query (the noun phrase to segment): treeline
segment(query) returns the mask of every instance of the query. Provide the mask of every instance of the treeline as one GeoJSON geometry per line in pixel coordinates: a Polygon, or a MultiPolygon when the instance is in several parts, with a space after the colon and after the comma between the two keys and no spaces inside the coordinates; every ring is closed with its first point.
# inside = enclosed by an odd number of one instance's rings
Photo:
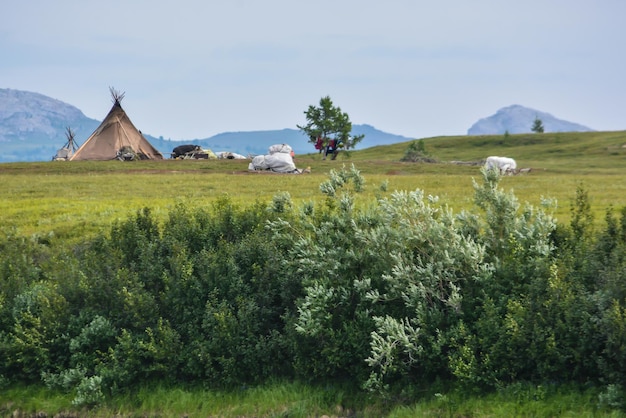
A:
{"type": "Polygon", "coordinates": [[[607,209],[604,227],[595,229],[585,189],[575,190],[570,224],[558,224],[550,215],[551,202],[541,207],[521,205],[512,193],[501,190],[497,173],[484,170],[482,183],[474,183],[476,210],[456,214],[433,197],[419,191],[386,193],[382,184],[379,199],[355,207],[354,196],[365,187],[363,178],[355,167],[330,172],[328,180],[319,185],[324,199],[296,206],[287,194],[277,194],[272,201],[239,208],[225,197],[209,207],[194,210],[180,203],[161,224],[146,207],[107,232],[70,249],[52,245],[43,238],[27,238],[5,231],[0,242],[0,385],[41,382],[51,387],[74,391],[76,405],[91,405],[148,381],[202,384],[210,388],[238,387],[278,379],[297,379],[315,382],[351,382],[359,388],[409,398],[413,389],[436,381],[487,390],[519,382],[596,385],[618,399],[626,382],[626,210],[607,209]]]}

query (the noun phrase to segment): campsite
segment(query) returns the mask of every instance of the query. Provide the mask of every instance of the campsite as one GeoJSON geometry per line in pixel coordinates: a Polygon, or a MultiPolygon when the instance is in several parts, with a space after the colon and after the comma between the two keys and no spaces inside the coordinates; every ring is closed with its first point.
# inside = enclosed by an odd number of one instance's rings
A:
{"type": "MultiPolygon", "coordinates": [[[[422,146],[435,163],[402,162],[411,142],[340,153],[336,160],[322,160],[318,153],[293,156],[296,167],[310,167],[310,173],[294,175],[249,169],[250,159],[147,159],[96,161],[58,161],[0,164],[0,221],[6,233],[0,272],[18,272],[0,306],[0,319],[12,335],[33,339],[4,338],[5,347],[37,363],[62,354],[67,369],[48,368],[44,385],[7,385],[0,397],[0,412],[48,411],[93,416],[203,416],[368,416],[471,415],[510,416],[524,411],[537,416],[572,414],[611,416],[620,397],[619,386],[580,381],[572,367],[572,381],[562,375],[569,355],[590,355],[604,340],[593,335],[613,335],[621,316],[598,300],[609,289],[624,290],[611,269],[602,270],[603,280],[583,291],[564,273],[552,276],[546,272],[559,267],[543,257],[542,233],[550,222],[538,214],[540,206],[566,227],[574,218],[598,235],[605,232],[607,208],[613,208],[617,220],[626,204],[626,132],[586,132],[425,138],[422,146]],[[496,293],[508,290],[476,279],[472,285],[495,294],[490,312],[470,290],[464,297],[486,315],[499,309],[539,346],[527,362],[508,356],[526,348],[522,340],[506,340],[507,332],[488,333],[505,325],[495,316],[485,316],[473,332],[482,333],[475,341],[463,334],[471,324],[456,323],[455,334],[441,334],[454,353],[481,352],[472,345],[496,339],[490,349],[518,379],[482,389],[483,373],[499,372],[477,357],[485,371],[460,355],[436,359],[434,346],[425,350],[424,365],[415,364],[403,371],[418,349],[396,365],[404,389],[380,396],[375,383],[389,377],[382,366],[368,379],[364,362],[352,362],[355,352],[368,355],[370,343],[360,344],[357,337],[369,337],[372,331],[359,329],[365,310],[386,308],[385,301],[369,306],[378,289],[367,289],[369,281],[401,279],[401,263],[411,263],[410,254],[387,275],[389,263],[399,262],[392,253],[416,245],[432,245],[424,254],[437,254],[447,272],[443,277],[475,270],[470,259],[461,258],[480,247],[468,247],[457,253],[453,245],[464,243],[446,212],[485,214],[476,204],[475,184],[483,184],[480,161],[495,155],[514,157],[518,168],[531,168],[526,174],[504,175],[499,179],[503,202],[520,201],[515,219],[500,218],[521,229],[498,242],[500,251],[512,248],[499,279],[515,279],[511,295],[496,293]],[[324,337],[293,334],[295,327],[324,326],[324,318],[298,319],[297,312],[330,312],[349,328],[325,331],[324,337]],[[386,247],[406,231],[433,233],[423,240],[408,237],[396,247],[386,247]],[[289,365],[279,348],[299,346],[300,362],[289,365]],[[592,310],[598,317],[593,329],[584,329],[577,320],[592,310]],[[60,326],[67,326],[72,341],[50,338],[60,326]],[[315,306],[327,297],[342,310],[315,306]],[[378,240],[388,218],[392,223],[387,239],[378,240]],[[28,322],[41,334],[20,334],[28,322]],[[379,227],[355,233],[350,224],[379,227]],[[272,329],[288,315],[291,327],[272,329]],[[318,286],[333,285],[338,291],[307,286],[319,279],[318,286]],[[358,303],[335,300],[345,293],[358,303]],[[590,225],[580,221],[580,214],[591,216],[590,225]],[[561,327],[556,335],[541,326],[561,327]],[[316,375],[321,385],[302,378],[316,375]],[[572,351],[550,351],[562,344],[572,351]],[[538,209],[524,213],[526,202],[538,209]],[[552,204],[541,206],[545,198],[556,199],[552,204]],[[532,297],[541,299],[535,312],[532,297]],[[353,382],[371,385],[367,391],[353,382]],[[20,320],[9,327],[11,315],[20,320]],[[47,343],[58,348],[41,351],[47,343]],[[447,376],[442,381],[427,373],[447,376]],[[407,212],[415,219],[405,224],[407,212]]],[[[0,365],[31,382],[41,378],[41,372],[5,360],[0,365]]],[[[431,294],[443,300],[428,306],[431,321],[449,313],[447,295],[431,294]]],[[[581,373],[607,373],[620,370],[611,363],[602,368],[588,365],[581,373]]],[[[619,342],[606,339],[611,357],[621,361],[619,342]]],[[[585,281],[594,264],[572,267],[585,281]]],[[[596,254],[583,248],[572,248],[560,261],[570,263],[577,251],[596,254]]],[[[385,297],[410,298],[401,284],[385,297]]],[[[419,307],[399,304],[395,307],[407,317],[419,307]]],[[[419,270],[426,276],[435,263],[419,270]]],[[[449,290],[463,285],[451,280],[449,290]]],[[[557,238],[569,242],[561,229],[557,238]]],[[[7,381],[0,371],[0,388],[7,381]]]]}
{"type": "MultiPolygon", "coordinates": [[[[125,94],[110,87],[110,91],[113,105],[106,117],[89,137],[78,148],[75,135],[70,126],[66,128],[67,141],[52,158],[53,161],[109,161],[113,160],[126,161],[151,160],[164,160],[163,154],[153,146],[133,123],[121,104],[125,94]]],[[[195,144],[182,144],[174,147],[169,154],[169,158],[186,160],[235,159],[241,160],[252,159],[248,167],[252,171],[266,171],[280,173],[300,174],[306,169],[298,169],[293,162],[294,152],[289,144],[275,144],[270,146],[266,154],[248,157],[234,152],[214,152],[210,149],[204,149],[200,146],[195,144]]]]}

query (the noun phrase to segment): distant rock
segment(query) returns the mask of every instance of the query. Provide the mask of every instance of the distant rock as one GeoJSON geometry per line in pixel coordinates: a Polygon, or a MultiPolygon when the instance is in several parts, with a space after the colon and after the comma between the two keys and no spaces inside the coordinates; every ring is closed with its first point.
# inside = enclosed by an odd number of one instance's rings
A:
{"type": "Polygon", "coordinates": [[[575,123],[559,119],[547,113],[519,105],[512,105],[498,110],[494,115],[481,119],[471,126],[468,131],[468,135],[488,135],[503,134],[507,132],[511,134],[526,133],[531,133],[535,118],[540,119],[544,128],[544,132],[579,132],[594,131],[591,128],[575,123]]]}

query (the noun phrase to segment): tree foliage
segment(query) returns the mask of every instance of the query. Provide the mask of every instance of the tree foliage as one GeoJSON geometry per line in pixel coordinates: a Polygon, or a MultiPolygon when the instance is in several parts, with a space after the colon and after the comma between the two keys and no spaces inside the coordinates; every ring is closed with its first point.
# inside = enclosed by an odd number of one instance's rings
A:
{"type": "Polygon", "coordinates": [[[424,162],[433,163],[437,161],[429,155],[426,149],[424,139],[420,140],[417,140],[410,143],[400,161],[415,162],[424,162]]]}
{"type": "Polygon", "coordinates": [[[537,117],[536,117],[533,122],[533,124],[531,128],[532,132],[538,133],[542,133],[544,132],[544,128],[542,120],[537,117]]]}
{"type": "Polygon", "coordinates": [[[342,111],[340,107],[333,104],[332,100],[328,95],[320,99],[319,106],[310,105],[304,113],[308,122],[304,125],[297,125],[297,127],[305,133],[309,139],[309,143],[316,144],[320,139],[322,148],[326,148],[331,140],[338,141],[341,147],[348,149],[352,148],[358,144],[364,137],[364,135],[351,136],[352,126],[348,114],[342,111]]]}

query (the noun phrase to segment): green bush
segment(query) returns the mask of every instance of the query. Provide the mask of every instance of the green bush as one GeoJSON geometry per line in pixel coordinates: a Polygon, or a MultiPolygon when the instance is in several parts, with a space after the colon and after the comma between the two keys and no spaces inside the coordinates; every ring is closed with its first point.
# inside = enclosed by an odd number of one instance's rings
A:
{"type": "Polygon", "coordinates": [[[10,371],[13,377],[18,376],[29,381],[39,380],[41,371],[53,369],[56,365],[55,354],[65,352],[66,342],[64,338],[64,331],[67,326],[68,312],[68,305],[63,296],[59,294],[53,283],[47,282],[35,282],[15,297],[12,312],[13,324],[5,336],[6,350],[4,354],[5,367],[10,371]]]}

